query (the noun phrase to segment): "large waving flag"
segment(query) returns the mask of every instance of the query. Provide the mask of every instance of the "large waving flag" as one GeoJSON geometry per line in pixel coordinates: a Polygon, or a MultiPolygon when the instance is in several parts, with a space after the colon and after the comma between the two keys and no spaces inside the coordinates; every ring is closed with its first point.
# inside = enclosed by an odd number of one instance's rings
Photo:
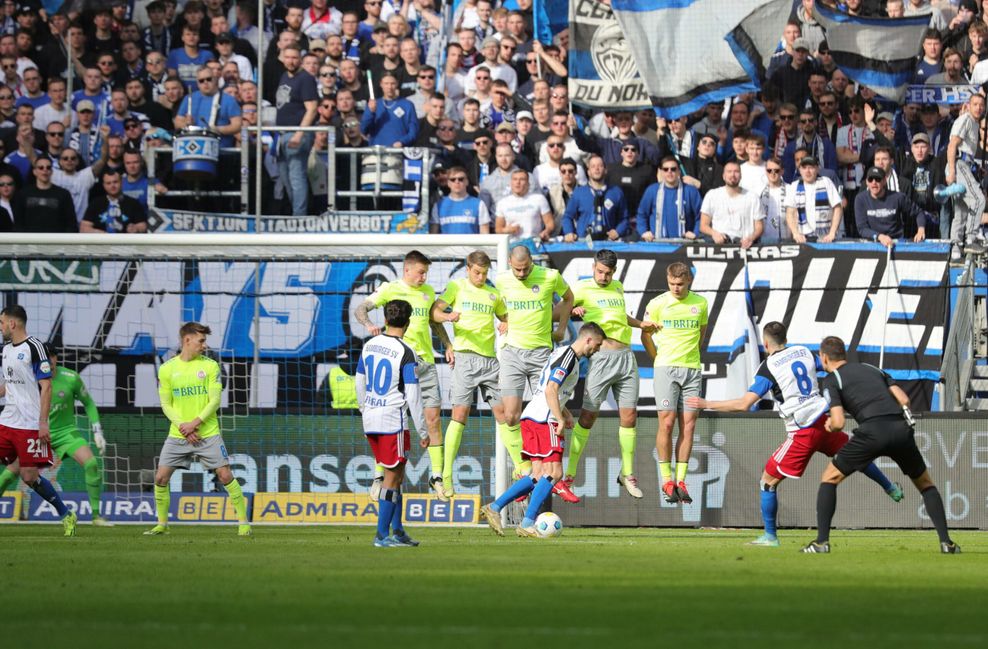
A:
{"type": "Polygon", "coordinates": [[[639,74],[632,51],[631,45],[617,21],[610,7],[596,0],[578,0],[569,4],[570,48],[567,55],[569,95],[572,103],[594,109],[615,110],[637,110],[651,107],[651,99],[639,74]]]}
{"type": "Polygon", "coordinates": [[[792,0],[612,0],[612,8],[629,42],[640,72],[657,113],[667,118],[676,118],[701,108],[704,104],[758,89],[769,59],[775,51],[791,10],[792,0]]]}
{"type": "Polygon", "coordinates": [[[901,18],[868,18],[849,15],[818,3],[813,8],[814,17],[826,31],[828,44],[835,62],[842,71],[852,80],[870,88],[883,97],[902,102],[908,85],[914,74],[917,54],[923,35],[929,24],[929,13],[901,18]]]}

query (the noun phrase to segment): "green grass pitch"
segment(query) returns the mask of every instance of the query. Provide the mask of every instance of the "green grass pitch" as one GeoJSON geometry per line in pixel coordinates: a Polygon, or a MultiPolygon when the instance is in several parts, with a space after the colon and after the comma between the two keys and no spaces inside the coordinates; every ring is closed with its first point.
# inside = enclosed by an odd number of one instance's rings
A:
{"type": "Polygon", "coordinates": [[[940,556],[933,531],[836,531],[831,555],[803,555],[796,552],[813,532],[785,530],[781,549],[747,547],[755,532],[681,529],[567,529],[559,539],[544,541],[494,537],[486,528],[409,528],[422,545],[418,548],[373,549],[371,527],[256,527],[254,539],[237,539],[235,527],[174,526],[169,537],[142,537],[142,526],[97,529],[82,524],[75,539],[60,538],[61,526],[48,525],[0,525],[0,570],[5,586],[0,594],[5,646],[90,647],[202,647],[290,649],[297,647],[524,647],[543,645],[613,649],[639,646],[680,649],[691,647],[878,648],[988,646],[988,543],[983,532],[955,533],[964,555],[940,556]]]}

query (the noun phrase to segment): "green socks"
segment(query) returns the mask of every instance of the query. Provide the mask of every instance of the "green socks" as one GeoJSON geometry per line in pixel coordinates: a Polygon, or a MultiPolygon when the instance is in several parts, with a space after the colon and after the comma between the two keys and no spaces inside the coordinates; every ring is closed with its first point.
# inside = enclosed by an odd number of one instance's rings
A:
{"type": "Polygon", "coordinates": [[[167,526],[170,503],[170,491],[168,486],[162,486],[154,485],[154,494],[156,506],[156,511],[159,525],[167,526]]]}
{"type": "Polygon", "coordinates": [[[92,457],[83,464],[84,477],[87,491],[94,518],[100,516],[100,511],[99,507],[102,488],[102,482],[99,462],[96,457],[92,457]]]}
{"type": "Polygon", "coordinates": [[[520,424],[516,424],[512,426],[505,423],[506,424],[498,424],[502,440],[517,472],[521,468],[522,460],[521,455],[522,445],[520,424]]]}
{"type": "Polygon", "coordinates": [[[677,461],[676,468],[676,479],[678,483],[684,481],[686,476],[689,462],[689,459],[681,461],[677,461]]]}
{"type": "Polygon", "coordinates": [[[453,464],[460,446],[463,434],[465,428],[465,424],[450,420],[445,433],[444,442],[444,456],[442,476],[445,484],[452,485],[453,471],[453,464]]]}
{"type": "Polygon", "coordinates": [[[671,461],[659,461],[659,466],[660,472],[662,479],[662,484],[664,484],[672,479],[671,461]]]}
{"type": "Polygon", "coordinates": [[[577,474],[578,466],[590,434],[590,429],[584,427],[577,422],[572,430],[569,454],[565,474],[574,478],[577,474]]]}
{"type": "MultiPolygon", "coordinates": [[[[621,451],[622,465],[622,475],[627,476],[634,473],[634,460],[636,445],[636,427],[619,427],[618,432],[619,443],[621,451]]],[[[573,429],[575,433],[579,427],[573,429]]]]}
{"type": "Polygon", "coordinates": [[[229,496],[230,501],[237,515],[239,524],[243,525],[248,523],[247,517],[246,502],[240,485],[235,477],[232,481],[224,486],[229,496]]]}
{"type": "Polygon", "coordinates": [[[0,496],[6,491],[9,491],[12,486],[16,485],[19,478],[19,476],[5,468],[0,473],[0,496]]]}
{"type": "Polygon", "coordinates": [[[433,446],[432,444],[428,448],[431,464],[431,470],[432,476],[442,476],[443,470],[444,453],[443,444],[433,446]]]}

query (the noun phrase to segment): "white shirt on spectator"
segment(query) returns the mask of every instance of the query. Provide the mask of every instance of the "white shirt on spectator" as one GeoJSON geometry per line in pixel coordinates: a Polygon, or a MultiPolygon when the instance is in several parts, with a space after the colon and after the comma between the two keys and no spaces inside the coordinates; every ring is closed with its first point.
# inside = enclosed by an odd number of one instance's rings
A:
{"type": "Polygon", "coordinates": [[[741,173],[741,177],[740,184],[742,188],[760,195],[763,189],[768,183],[768,178],[765,165],[756,165],[746,161],[740,165],[741,173]]]}
{"type": "Polygon", "coordinates": [[[34,114],[33,125],[35,129],[42,130],[46,130],[49,124],[53,122],[58,122],[63,124],[66,117],[74,116],[67,102],[63,105],[63,109],[60,111],[54,108],[53,104],[49,103],[36,109],[34,114]]]}
{"type": "Polygon", "coordinates": [[[734,196],[729,195],[726,187],[719,187],[708,192],[704,198],[701,207],[701,213],[710,215],[712,228],[737,241],[754,233],[754,222],[765,218],[759,195],[739,187],[740,193],[734,196]]]}
{"type": "MultiPolygon", "coordinates": [[[[535,187],[544,192],[548,192],[550,188],[561,183],[561,177],[558,166],[553,166],[547,162],[536,166],[533,172],[535,187]]],[[[577,182],[578,185],[583,185],[587,183],[587,179],[586,174],[582,166],[578,163],[576,168],[577,182]]]]}
{"type": "Polygon", "coordinates": [[[512,94],[517,90],[517,73],[512,67],[506,64],[494,64],[484,61],[484,62],[472,68],[467,72],[464,84],[465,89],[468,94],[472,94],[476,88],[475,81],[476,70],[480,67],[488,68],[492,80],[502,80],[507,83],[512,94]]]}
{"type": "Polygon", "coordinates": [[[520,238],[530,238],[539,236],[544,228],[542,215],[551,211],[548,202],[541,193],[536,192],[523,197],[512,194],[498,201],[495,210],[497,217],[503,218],[509,227],[514,224],[522,226],[520,231],[515,237],[520,238]]]}
{"type": "Polygon", "coordinates": [[[90,166],[70,175],[59,169],[53,169],[52,178],[52,183],[67,190],[71,194],[78,221],[82,220],[87,209],[90,189],[96,184],[97,180],[90,166]]]}

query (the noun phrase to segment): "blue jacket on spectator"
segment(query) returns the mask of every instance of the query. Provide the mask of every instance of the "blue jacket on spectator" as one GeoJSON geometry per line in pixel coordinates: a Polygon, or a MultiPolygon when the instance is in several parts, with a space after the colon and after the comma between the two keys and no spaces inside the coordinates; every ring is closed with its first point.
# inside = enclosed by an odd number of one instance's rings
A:
{"type": "MultiPolygon", "coordinates": [[[[675,238],[679,236],[678,210],[676,203],[679,188],[670,189],[666,187],[663,204],[661,208],[662,220],[657,224],[657,202],[661,187],[665,183],[653,183],[644,191],[636,216],[636,228],[639,236],[649,231],[657,238],[675,238]]],[[[690,231],[699,236],[700,214],[702,199],[698,190],[691,185],[681,182],[685,231],[690,231]]]]}
{"type": "Polygon", "coordinates": [[[579,237],[584,237],[589,233],[596,238],[602,235],[606,238],[606,233],[613,229],[622,237],[628,233],[629,224],[626,201],[623,193],[618,186],[610,186],[603,190],[596,190],[586,184],[575,189],[566,207],[562,220],[562,234],[575,234],[579,237]]]}
{"type": "Polygon", "coordinates": [[[370,145],[378,145],[390,147],[399,142],[404,146],[412,146],[416,141],[418,134],[419,124],[413,104],[404,98],[389,100],[378,98],[375,112],[371,114],[369,107],[365,108],[360,125],[360,130],[368,137],[370,145]]]}

